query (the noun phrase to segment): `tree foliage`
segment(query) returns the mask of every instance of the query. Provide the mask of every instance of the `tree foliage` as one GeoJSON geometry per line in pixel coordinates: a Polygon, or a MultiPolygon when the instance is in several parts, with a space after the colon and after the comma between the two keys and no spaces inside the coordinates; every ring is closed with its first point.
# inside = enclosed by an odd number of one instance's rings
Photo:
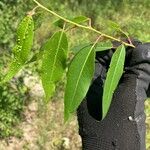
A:
{"type": "MultiPolygon", "coordinates": [[[[29,0],[21,1],[23,0],[2,0],[0,3],[0,29],[1,27],[0,34],[0,50],[8,50],[13,47],[12,52],[14,56],[12,60],[12,66],[8,72],[5,77],[1,78],[4,82],[11,79],[12,77],[26,65],[27,66],[31,63],[41,60],[42,63],[40,73],[41,78],[46,97],[46,102],[48,102],[53,95],[57,83],[62,80],[64,75],[65,75],[67,83],[66,84],[64,103],[65,105],[65,117],[66,121],[69,118],[70,114],[74,113],[81,102],[86,95],[88,89],[91,83],[94,71],[94,56],[97,51],[102,51],[110,49],[113,47],[110,41],[98,41],[97,44],[93,44],[93,40],[86,43],[76,44],[74,48],[70,48],[70,35],[67,33],[78,27],[74,24],[68,24],[65,20],[61,19],[55,21],[54,25],[57,26],[56,28],[52,25],[53,29],[59,29],[52,37],[52,33],[48,33],[47,39],[43,39],[41,40],[46,41],[35,54],[34,51],[30,51],[33,40],[32,34],[30,32],[27,42],[19,44],[17,40],[17,44],[14,47],[15,39],[24,39],[24,34],[20,34],[18,33],[14,34],[18,25],[21,20],[25,16],[27,11],[33,8],[33,3],[29,0]],[[73,59],[68,58],[73,52],[73,59]],[[31,59],[32,53],[34,53],[33,57],[31,59]],[[19,54],[17,51],[19,48],[19,54]],[[25,48],[22,47],[24,44],[25,48]],[[19,38],[16,36],[17,34],[19,38]]],[[[73,17],[72,13],[68,13],[67,19],[79,25],[87,25],[91,30],[90,17],[92,20],[92,26],[95,24],[98,30],[99,28],[112,33],[119,33],[119,36],[128,36],[127,32],[123,30],[126,23],[124,23],[123,29],[120,25],[113,22],[108,21],[108,28],[102,25],[105,22],[106,18],[103,20],[100,18],[98,26],[96,21],[98,17],[101,17],[104,13],[111,20],[116,19],[121,20],[116,14],[118,14],[118,8],[126,7],[128,11],[132,6],[132,9],[137,9],[145,5],[145,8],[148,8],[149,4],[147,0],[142,3],[142,1],[138,1],[134,7],[132,5],[132,1],[128,0],[130,5],[125,5],[124,1],[115,1],[109,0],[108,2],[96,0],[92,1],[88,0],[71,0],[73,1],[65,0],[57,0],[50,5],[49,0],[45,0],[41,3],[49,8],[53,10],[61,11],[67,7],[69,12],[72,11],[79,12],[80,16],[73,17]],[[80,14],[81,9],[83,15],[80,14]],[[86,15],[87,17],[83,16],[86,15]]],[[[109,109],[114,90],[116,88],[123,71],[123,67],[125,54],[124,45],[122,48],[118,48],[113,56],[111,61],[110,68],[107,74],[107,78],[105,83],[103,97],[103,118],[105,117],[109,109]],[[111,84],[113,86],[108,86],[111,84]],[[107,96],[107,92],[109,93],[107,96]]],[[[130,33],[134,33],[136,29],[139,35],[143,35],[143,30],[147,31],[150,28],[142,29],[140,28],[143,23],[143,19],[139,20],[134,17],[133,19],[133,23],[130,23],[132,30],[129,29],[130,33]]],[[[35,24],[38,16],[39,11],[39,7],[36,11],[35,17],[33,16],[35,24]]],[[[148,16],[146,10],[142,15],[148,16]]],[[[48,24],[52,24],[51,20],[47,20],[48,24]]],[[[2,88],[6,86],[5,83],[2,87],[2,88]]],[[[147,20],[147,27],[149,23],[147,20]]],[[[147,37],[145,36],[148,40],[149,34],[147,37]]],[[[122,13],[124,10],[122,8],[122,13]]]]}
{"type": "MultiPolygon", "coordinates": [[[[73,25],[72,27],[76,26],[85,29],[90,30],[101,35],[93,44],[89,43],[88,46],[82,48],[78,50],[74,57],[67,68],[67,76],[66,74],[67,79],[64,104],[65,106],[64,116],[66,122],[69,118],[70,114],[74,113],[86,95],[92,80],[94,72],[94,68],[95,56],[96,51],[103,51],[109,48],[113,48],[111,42],[104,42],[102,43],[98,40],[103,36],[109,39],[113,39],[122,43],[129,46],[134,46],[118,39],[103,33],[95,29],[90,26],[92,24],[82,25],[85,21],[91,21],[83,16],[76,17],[71,19],[67,19],[59,15],[43,6],[35,0],[38,6],[46,10],[62,19],[54,23],[56,26],[62,27],[61,31],[57,32],[51,37],[47,41],[42,47],[40,51],[42,51],[42,55],[41,60],[42,58],[41,76],[42,82],[46,97],[46,102],[48,102],[54,93],[57,82],[61,80],[63,75],[66,71],[67,58],[68,50],[68,44],[69,40],[66,35],[65,31],[70,29],[70,26],[66,26],[66,23],[73,25]]],[[[1,83],[4,83],[10,80],[18,71],[22,69],[26,62],[33,62],[28,60],[33,40],[33,29],[34,29],[32,17],[34,13],[35,9],[30,12],[30,15],[26,16],[20,24],[17,31],[17,45],[13,48],[14,55],[14,59],[12,63],[8,72],[1,83]]],[[[125,59],[125,49],[123,45],[121,48],[116,49],[116,53],[114,53],[107,76],[106,82],[104,86],[103,105],[103,118],[105,117],[108,111],[111,101],[113,93],[116,87],[123,72],[123,66],[125,59]],[[111,84],[111,86],[108,85],[111,84]]]]}

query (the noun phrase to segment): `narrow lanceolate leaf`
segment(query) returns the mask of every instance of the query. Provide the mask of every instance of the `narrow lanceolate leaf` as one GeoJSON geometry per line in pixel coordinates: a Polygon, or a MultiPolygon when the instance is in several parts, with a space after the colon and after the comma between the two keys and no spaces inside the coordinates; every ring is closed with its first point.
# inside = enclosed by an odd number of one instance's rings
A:
{"type": "Polygon", "coordinates": [[[104,84],[103,101],[103,118],[105,117],[109,109],[113,95],[114,92],[123,73],[124,64],[125,58],[125,49],[124,45],[122,45],[118,47],[113,55],[111,60],[110,67],[107,73],[107,77],[104,84]]]}
{"type": "Polygon", "coordinates": [[[33,32],[34,28],[34,24],[32,16],[28,16],[24,18],[19,27],[17,33],[17,45],[22,49],[15,49],[14,52],[17,56],[17,52],[19,54],[18,58],[20,58],[20,61],[23,63],[25,63],[28,59],[30,52],[33,42],[34,30],[33,32]]]}
{"type": "Polygon", "coordinates": [[[14,57],[10,65],[8,72],[4,78],[2,82],[4,82],[3,83],[8,81],[14,76],[15,76],[22,67],[25,64],[28,59],[29,54],[33,43],[34,29],[34,23],[32,17],[33,16],[26,16],[22,21],[19,26],[17,32],[17,43],[13,50],[14,57]]]}
{"type": "Polygon", "coordinates": [[[66,121],[68,120],[71,113],[75,112],[75,111],[85,96],[89,88],[94,72],[94,65],[95,55],[95,51],[93,46],[89,46],[91,47],[86,47],[81,50],[76,54],[71,63],[68,70],[67,78],[67,82],[65,92],[65,96],[64,103],[65,107],[64,116],[64,120],[66,121]]]}
{"type": "Polygon", "coordinates": [[[102,42],[98,43],[95,50],[96,52],[101,51],[109,50],[109,49],[113,48],[113,44],[109,41],[107,42],[102,42]]]}
{"type": "Polygon", "coordinates": [[[43,51],[44,49],[42,61],[41,75],[42,83],[45,93],[46,97],[46,101],[48,101],[53,94],[55,90],[55,83],[61,79],[63,74],[65,70],[66,64],[67,55],[68,51],[68,43],[66,35],[63,31],[58,31],[60,32],[55,33],[44,45],[42,48],[43,51]]]}

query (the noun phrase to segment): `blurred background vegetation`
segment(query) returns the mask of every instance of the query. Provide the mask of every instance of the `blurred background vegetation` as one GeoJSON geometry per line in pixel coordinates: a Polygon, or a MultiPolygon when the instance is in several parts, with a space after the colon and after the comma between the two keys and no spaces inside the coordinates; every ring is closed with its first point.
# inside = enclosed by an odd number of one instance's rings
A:
{"type": "MultiPolygon", "coordinates": [[[[32,148],[34,149],[59,150],[66,149],[77,150],[81,148],[80,138],[77,133],[77,125],[75,117],[67,126],[63,125],[63,100],[62,102],[64,84],[63,82],[58,85],[58,88],[51,104],[46,107],[42,104],[43,91],[39,82],[38,71],[39,73],[40,62],[38,62],[26,67],[9,83],[0,87],[0,149],[23,149],[28,150],[32,148]]],[[[92,19],[92,26],[103,32],[118,37],[122,36],[120,34],[111,28],[110,21],[118,23],[124,31],[128,32],[130,36],[138,39],[144,42],[150,42],[150,18],[149,11],[150,5],[149,0],[122,0],[124,1],[116,0],[49,0],[39,0],[43,5],[55,11],[65,17],[71,18],[75,16],[84,15],[92,19]]],[[[26,14],[29,11],[35,7],[35,5],[32,0],[0,0],[0,76],[0,80],[6,72],[11,57],[11,51],[15,43],[16,29],[18,24],[26,14]]],[[[52,24],[58,19],[42,10],[38,9],[34,17],[35,23],[35,38],[32,52],[38,52],[41,44],[58,29],[52,24]]],[[[76,45],[90,41],[94,39],[95,35],[84,30],[78,29],[70,31],[68,34],[70,41],[70,48],[76,45]]],[[[146,103],[147,124],[147,149],[150,149],[150,103],[148,100],[146,103]]]]}

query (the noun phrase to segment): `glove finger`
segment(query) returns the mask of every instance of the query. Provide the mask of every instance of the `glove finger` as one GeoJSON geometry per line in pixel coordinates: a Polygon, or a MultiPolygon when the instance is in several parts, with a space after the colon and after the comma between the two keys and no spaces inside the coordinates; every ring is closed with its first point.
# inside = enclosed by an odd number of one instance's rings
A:
{"type": "MultiPolygon", "coordinates": [[[[126,64],[125,70],[126,72],[135,74],[137,76],[138,82],[139,83],[138,86],[139,91],[141,91],[141,89],[143,89],[143,93],[150,93],[148,92],[150,89],[150,43],[144,43],[146,44],[141,44],[136,47],[136,48],[132,50],[131,58],[128,64],[127,66],[126,64]]],[[[145,94],[145,97],[147,97],[147,94],[145,94]]]]}
{"type": "MultiPolygon", "coordinates": [[[[88,102],[95,101],[95,95],[88,97],[83,101],[78,110],[78,112],[79,132],[83,140],[83,147],[89,147],[94,149],[101,150],[101,149],[106,150],[120,149],[125,150],[129,149],[136,150],[145,150],[145,118],[144,109],[139,113],[142,113],[138,116],[134,114],[137,114],[135,113],[138,101],[139,100],[136,94],[137,80],[136,81],[137,78],[135,74],[129,74],[125,73],[120,81],[120,83],[117,89],[114,94],[110,108],[104,120],[100,121],[96,120],[93,116],[91,116],[89,109],[91,104],[88,102]],[[95,145],[92,144],[89,139],[95,139],[95,145]],[[89,97],[90,101],[87,100],[89,97]],[[90,146],[86,145],[91,145],[91,147],[90,146]]],[[[144,101],[141,97],[142,104],[141,107],[144,108],[144,101]]],[[[102,98],[102,97],[98,95],[97,100],[98,98],[100,102],[102,98]]],[[[101,105],[97,104],[98,105],[101,107],[101,105]]],[[[89,150],[87,149],[85,148],[85,150],[89,150]]]]}
{"type": "Polygon", "coordinates": [[[145,150],[145,120],[144,105],[144,101],[147,97],[146,92],[148,88],[150,80],[150,73],[149,44],[139,44],[136,49],[131,49],[130,58],[131,58],[126,65],[125,72],[121,79],[117,89],[114,94],[112,102],[108,113],[105,119],[99,122],[100,118],[99,119],[98,114],[100,115],[101,111],[98,111],[102,106],[101,101],[102,103],[102,94],[103,84],[103,80],[100,78],[96,78],[93,87],[90,88],[86,98],[79,107],[78,112],[79,132],[82,138],[83,146],[86,150],[90,149],[90,148],[99,150],[101,149],[105,150],[112,149],[120,149],[127,150],[125,149],[141,150],[145,150]],[[97,112],[93,109],[97,106],[97,112]]]}
{"type": "MultiPolygon", "coordinates": [[[[101,98],[103,93],[103,85],[106,78],[106,73],[109,67],[110,62],[111,60],[111,58],[115,50],[116,49],[109,49],[111,50],[101,52],[97,52],[96,55],[96,62],[95,73],[94,78],[92,84],[89,89],[87,95],[87,99],[88,103],[87,104],[88,110],[90,115],[97,120],[101,120],[102,118],[102,99],[101,101],[99,100],[103,98],[101,98]],[[95,100],[92,100],[93,99],[95,100]]],[[[134,48],[128,47],[126,49],[126,62],[125,66],[128,66],[129,62],[128,60],[132,59],[131,58],[131,56],[133,49],[134,48]]],[[[142,44],[140,41],[133,39],[132,38],[132,43],[136,46],[142,44]]],[[[114,47],[116,47],[120,45],[120,43],[118,42],[113,42],[114,47]]],[[[127,43],[127,40],[126,41],[127,43]]]]}
{"type": "MultiPolygon", "coordinates": [[[[96,60],[102,65],[108,69],[109,67],[112,56],[117,47],[121,45],[121,43],[116,41],[113,41],[112,44],[113,44],[113,48],[109,50],[104,51],[96,52],[96,60]]],[[[131,56],[133,49],[134,48],[128,47],[126,49],[126,62],[125,66],[128,66],[129,62],[130,58],[131,60],[131,56]]],[[[133,39],[131,39],[133,46],[134,44],[136,48],[137,46],[142,44],[139,40],[133,39]]],[[[126,39],[122,41],[127,42],[129,41],[126,39]]]]}

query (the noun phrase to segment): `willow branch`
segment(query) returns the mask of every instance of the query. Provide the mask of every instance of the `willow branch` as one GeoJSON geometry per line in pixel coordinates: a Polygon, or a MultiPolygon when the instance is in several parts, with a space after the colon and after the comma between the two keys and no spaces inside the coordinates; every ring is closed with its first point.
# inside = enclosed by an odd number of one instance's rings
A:
{"type": "Polygon", "coordinates": [[[53,11],[47,8],[41,4],[36,0],[33,0],[39,7],[45,10],[55,16],[63,20],[68,23],[72,24],[80,28],[86,29],[87,30],[92,31],[104,37],[112,40],[117,41],[127,46],[134,47],[136,47],[132,44],[130,44],[123,41],[119,39],[103,33],[97,30],[90,26],[87,26],[76,23],[62,16],[61,16],[53,11]]]}

